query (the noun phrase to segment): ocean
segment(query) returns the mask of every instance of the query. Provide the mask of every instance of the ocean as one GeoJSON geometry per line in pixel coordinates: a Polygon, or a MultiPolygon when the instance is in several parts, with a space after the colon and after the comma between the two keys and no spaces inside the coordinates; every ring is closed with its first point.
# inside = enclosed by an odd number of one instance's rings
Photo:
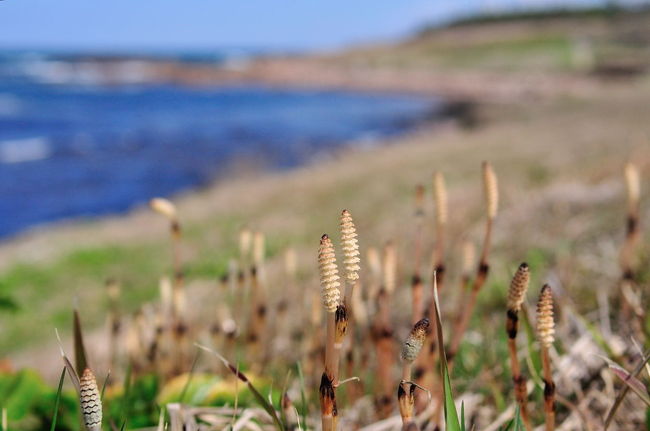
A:
{"type": "Polygon", "coordinates": [[[342,91],[270,88],[259,84],[199,87],[143,82],[136,67],[125,67],[131,74],[117,84],[101,82],[92,69],[76,67],[80,60],[33,53],[0,53],[0,224],[0,237],[5,238],[35,226],[64,219],[92,217],[127,211],[155,196],[168,196],[221,179],[233,172],[233,166],[247,166],[251,169],[279,170],[292,168],[330,154],[343,147],[353,145],[372,145],[380,139],[405,133],[424,120],[436,115],[442,104],[438,99],[387,94],[373,94],[342,91]]]}

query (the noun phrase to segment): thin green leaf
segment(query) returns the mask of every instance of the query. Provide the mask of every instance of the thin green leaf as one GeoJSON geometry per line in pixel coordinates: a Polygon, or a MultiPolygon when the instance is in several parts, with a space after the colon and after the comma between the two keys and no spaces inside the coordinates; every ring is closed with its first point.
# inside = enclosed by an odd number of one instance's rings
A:
{"type": "Polygon", "coordinates": [[[65,377],[66,368],[65,366],[62,370],[60,378],[56,395],[55,402],[54,411],[50,431],[54,431],[56,427],[57,420],[60,401],[62,392],[62,388],[65,377]]]}
{"type": "Polygon", "coordinates": [[[127,367],[124,383],[124,392],[121,404],[121,413],[124,420],[121,429],[124,429],[130,413],[130,395],[132,384],[131,383],[132,367],[130,362],[127,367]]]}
{"type": "Polygon", "coordinates": [[[276,411],[272,404],[270,404],[266,398],[258,391],[246,376],[245,374],[235,367],[225,358],[215,351],[205,346],[195,343],[195,346],[208,352],[215,356],[241,381],[245,383],[260,405],[271,417],[277,429],[281,431],[285,431],[285,428],[276,411]]]}
{"type": "MultiPolygon", "coordinates": [[[[285,411],[283,407],[284,397],[286,396],[288,397],[287,393],[289,382],[291,375],[291,369],[288,369],[283,388],[282,389],[278,404],[278,409],[280,412],[280,418],[282,423],[286,426],[287,422],[288,422],[285,411]]],[[[270,391],[270,397],[272,394],[270,391]]]]}
{"type": "Polygon", "coordinates": [[[300,414],[302,419],[302,423],[306,425],[306,420],[308,412],[307,411],[307,404],[305,388],[305,382],[303,373],[302,368],[300,362],[297,362],[297,366],[300,383],[301,395],[301,410],[300,414]]]}
{"type": "Polygon", "coordinates": [[[110,369],[107,373],[107,375],[103,383],[100,398],[100,400],[104,401],[104,395],[108,382],[110,378],[110,369]]]}
{"type": "Polygon", "coordinates": [[[515,416],[513,420],[513,431],[525,431],[523,423],[521,417],[520,410],[519,406],[517,406],[515,412],[515,416]]]}
{"type": "Polygon", "coordinates": [[[447,361],[444,346],[444,341],[439,301],[438,297],[437,280],[436,274],[434,272],[434,297],[436,325],[440,360],[441,373],[443,380],[444,406],[444,413],[446,426],[446,430],[451,431],[464,431],[459,420],[453,397],[451,383],[449,375],[447,361]]]}
{"type": "Polygon", "coordinates": [[[464,407],[464,400],[461,404],[461,413],[460,417],[461,423],[461,429],[464,431],[466,430],[465,420],[464,407]]]}
{"type": "Polygon", "coordinates": [[[200,356],[201,352],[200,350],[197,350],[196,354],[193,360],[189,374],[182,391],[181,394],[179,402],[183,403],[188,390],[192,379],[195,372],[196,366],[200,356]]]}

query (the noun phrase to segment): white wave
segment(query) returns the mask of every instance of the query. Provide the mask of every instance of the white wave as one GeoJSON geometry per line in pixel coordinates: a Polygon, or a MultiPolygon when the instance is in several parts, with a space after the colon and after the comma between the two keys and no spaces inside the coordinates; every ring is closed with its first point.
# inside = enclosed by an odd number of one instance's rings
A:
{"type": "Polygon", "coordinates": [[[11,164],[40,160],[48,158],[51,154],[52,150],[47,139],[43,137],[33,137],[35,138],[18,139],[12,140],[0,141],[0,163],[11,164]]]}

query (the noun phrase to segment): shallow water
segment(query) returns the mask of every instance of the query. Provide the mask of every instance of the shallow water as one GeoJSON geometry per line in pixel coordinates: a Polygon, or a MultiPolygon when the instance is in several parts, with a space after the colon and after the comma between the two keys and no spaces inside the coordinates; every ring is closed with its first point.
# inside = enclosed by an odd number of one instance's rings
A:
{"type": "Polygon", "coordinates": [[[35,225],[62,219],[122,212],[155,196],[168,196],[176,192],[205,184],[228,173],[234,162],[245,162],[259,169],[285,169],[299,165],[350,143],[371,142],[407,131],[420,121],[431,116],[439,107],[438,101],[432,99],[346,92],[272,89],[254,85],[233,87],[191,88],[168,85],[136,85],[104,86],[91,83],[54,84],[30,78],[0,76],[0,236],[5,237],[35,225]]]}

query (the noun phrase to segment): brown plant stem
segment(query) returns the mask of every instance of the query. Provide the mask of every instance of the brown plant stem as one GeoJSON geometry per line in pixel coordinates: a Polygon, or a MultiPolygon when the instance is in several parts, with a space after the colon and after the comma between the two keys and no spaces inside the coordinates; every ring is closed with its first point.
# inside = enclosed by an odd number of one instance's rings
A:
{"type": "Polygon", "coordinates": [[[521,374],[521,370],[517,356],[516,339],[508,337],[508,346],[510,357],[512,375],[515,391],[516,402],[519,403],[521,418],[527,431],[532,431],[532,426],[527,406],[527,397],[526,378],[521,374]]]}
{"type": "Polygon", "coordinates": [[[542,346],[541,355],[542,353],[542,361],[544,380],[544,401],[545,423],[545,431],[553,431],[555,428],[555,384],[553,380],[550,362],[549,352],[547,346],[542,346]]]}
{"type": "Polygon", "coordinates": [[[478,295],[486,280],[489,272],[489,263],[488,263],[492,232],[493,218],[488,218],[486,224],[486,229],[482,252],[477,271],[467,303],[463,310],[454,330],[452,339],[448,353],[449,367],[450,373],[453,368],[454,359],[469,324],[473,311],[475,307],[478,295]]]}

